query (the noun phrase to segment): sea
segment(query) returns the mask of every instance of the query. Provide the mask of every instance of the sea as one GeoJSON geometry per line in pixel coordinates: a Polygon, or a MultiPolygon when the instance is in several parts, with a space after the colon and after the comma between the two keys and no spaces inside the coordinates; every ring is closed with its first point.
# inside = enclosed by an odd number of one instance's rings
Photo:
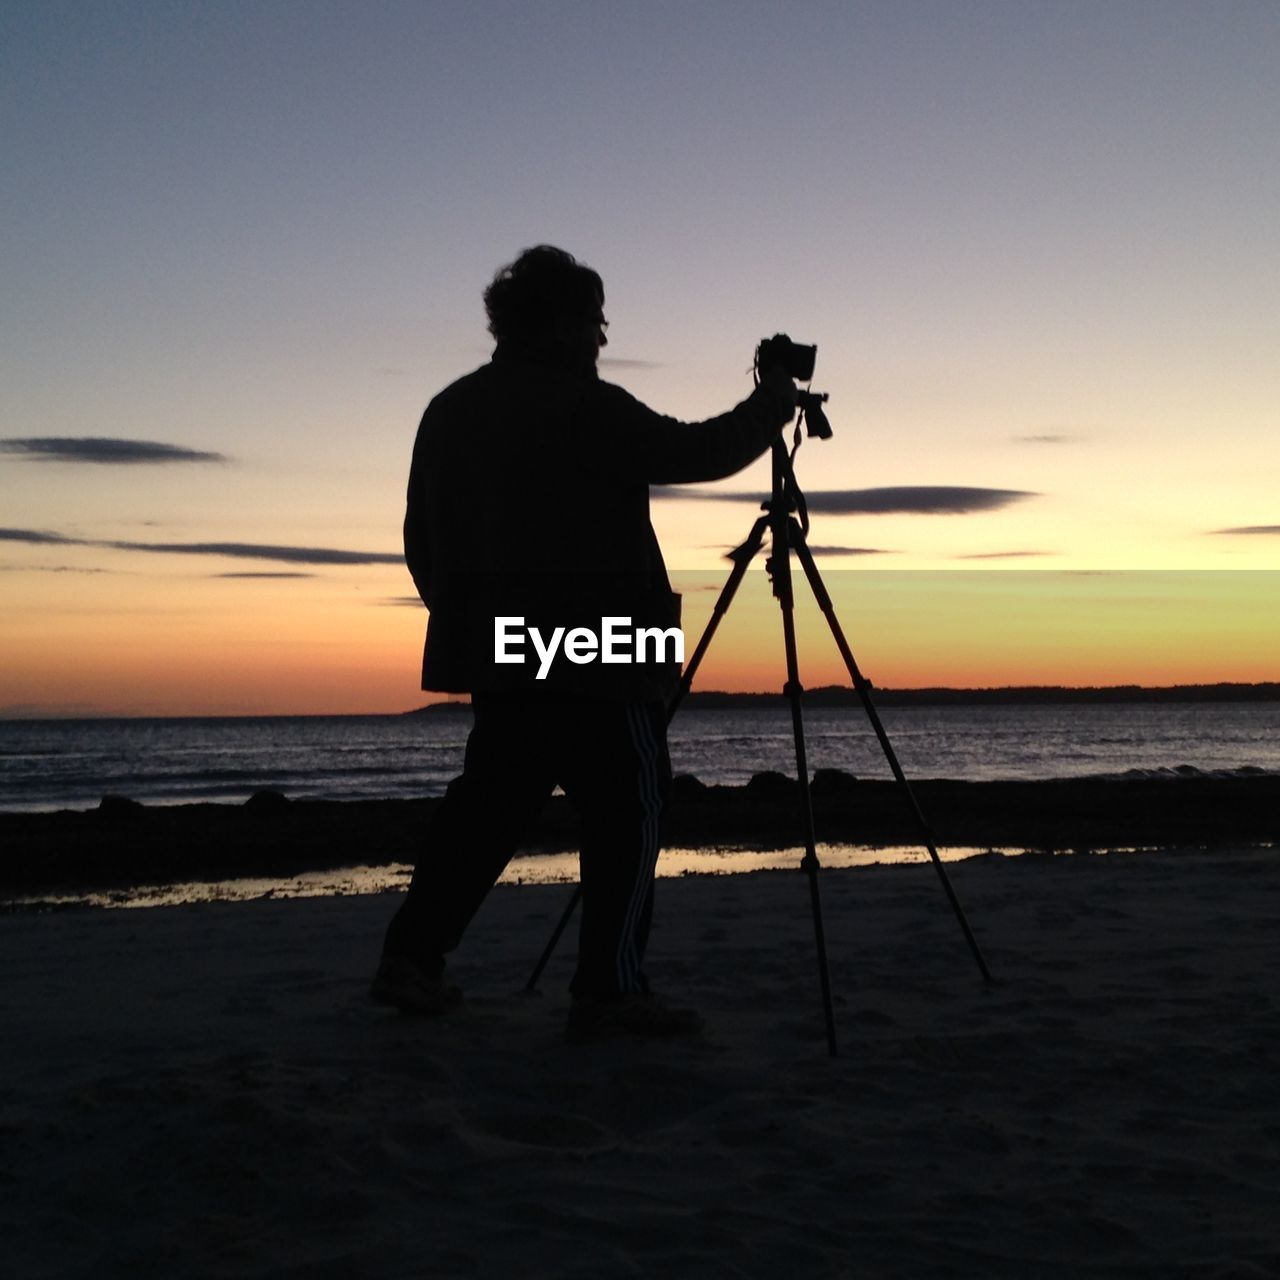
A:
{"type": "MultiPolygon", "coordinates": [[[[468,710],[453,708],[411,715],[223,718],[109,719],[0,722],[0,812],[95,809],[104,796],[124,796],[153,806],[203,802],[238,804],[259,791],[277,791],[292,799],[347,800],[438,796],[459,769],[471,718],[468,710]]],[[[1280,773],[1280,702],[983,705],[883,707],[880,714],[894,751],[909,779],[993,780],[1280,773]]],[[[742,784],[761,771],[797,774],[790,711],[780,708],[681,709],[670,729],[672,769],[711,784],[742,784]]],[[[804,714],[809,769],[839,769],[865,779],[892,777],[885,755],[861,708],[814,707],[804,714]]]]}

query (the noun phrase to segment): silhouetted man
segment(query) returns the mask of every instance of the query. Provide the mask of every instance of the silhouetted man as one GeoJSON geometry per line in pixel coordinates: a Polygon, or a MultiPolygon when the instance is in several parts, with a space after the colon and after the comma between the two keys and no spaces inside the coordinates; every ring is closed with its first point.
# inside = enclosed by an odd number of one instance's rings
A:
{"type": "Polygon", "coordinates": [[[423,662],[423,689],[471,693],[474,719],[462,770],[433,815],[406,900],[390,924],[371,996],[404,1011],[444,1012],[461,996],[444,978],[445,961],[555,785],[560,784],[581,818],[582,915],[569,1032],[575,1038],[617,1032],[670,1035],[695,1029],[697,1017],[651,996],[642,968],[651,915],[661,813],[670,783],[664,705],[678,687],[679,664],[658,641],[672,638],[680,612],[649,517],[649,485],[711,480],[732,474],[763,453],[795,410],[796,387],[781,370],[770,370],[748,398],[724,415],[690,425],[656,414],[621,388],[597,379],[596,362],[606,340],[601,278],[562,250],[540,245],[499,271],[483,297],[496,347],[489,363],[446,388],[428,405],[417,434],[408,488],[404,535],[407,564],[429,612],[423,662]]]}

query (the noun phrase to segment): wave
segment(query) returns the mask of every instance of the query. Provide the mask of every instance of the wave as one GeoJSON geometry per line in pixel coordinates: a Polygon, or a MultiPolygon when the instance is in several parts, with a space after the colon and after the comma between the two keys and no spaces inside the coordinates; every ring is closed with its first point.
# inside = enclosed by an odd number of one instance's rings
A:
{"type": "Polygon", "coordinates": [[[1138,768],[1131,768],[1123,771],[1087,775],[1088,780],[1125,782],[1129,781],[1205,779],[1231,779],[1280,776],[1280,769],[1271,769],[1250,765],[1228,768],[1207,769],[1185,764],[1175,766],[1138,768]]]}
{"type": "MultiPolygon", "coordinates": [[[[302,799],[438,796],[462,765],[465,718],[444,716],[411,721],[396,717],[369,720],[286,718],[224,722],[192,720],[149,724],[92,721],[34,726],[0,722],[0,810],[94,807],[105,794],[126,795],[147,803],[169,804],[195,800],[240,801],[263,789],[302,799]]],[[[1233,779],[1262,778],[1280,773],[1280,702],[1188,709],[1182,706],[1120,707],[894,708],[889,734],[908,779],[945,778],[971,782],[1089,778],[1119,783],[1208,778],[1233,779]]],[[[694,775],[709,785],[743,785],[757,772],[780,771],[794,777],[795,755],[790,725],[773,711],[700,712],[672,725],[670,748],[674,772],[694,775]]],[[[806,722],[809,767],[839,769],[868,780],[890,776],[883,754],[864,720],[820,708],[806,722]]]]}

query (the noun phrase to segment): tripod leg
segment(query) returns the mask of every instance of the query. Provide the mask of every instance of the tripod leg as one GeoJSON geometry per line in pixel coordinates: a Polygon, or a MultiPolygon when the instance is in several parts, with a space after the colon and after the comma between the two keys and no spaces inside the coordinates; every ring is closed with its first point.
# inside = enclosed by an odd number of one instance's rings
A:
{"type": "Polygon", "coordinates": [[[816,851],[816,841],[805,742],[794,618],[794,604],[790,581],[790,567],[785,543],[774,537],[774,588],[782,610],[787,673],[786,694],[790,700],[806,851],[801,865],[808,878],[819,968],[819,974],[829,1051],[832,1057],[837,1056],[835,1022],[819,887],[817,875],[820,866],[816,851]]]}
{"type": "Polygon", "coordinates": [[[769,518],[766,514],[756,521],[746,540],[729,555],[735,564],[722,589],[706,626],[684,670],[679,687],[668,710],[667,724],[671,722],[680,704],[692,685],[693,680],[720,622],[726,614],[750,563],[761,547],[764,533],[768,526],[769,518]]]}
{"type": "Polygon", "coordinates": [[[989,983],[994,980],[937,851],[936,840],[905,775],[871,698],[869,686],[858,667],[835,613],[834,607],[798,524],[792,520],[791,540],[819,606],[825,617],[868,717],[895,778],[907,799],[916,819],[923,843],[928,852],[967,942],[985,981],[989,983]]]}
{"type": "Polygon", "coordinates": [[[545,968],[570,922],[582,896],[581,884],[577,884],[569,903],[555,927],[525,986],[526,993],[534,992],[545,968]]]}
{"type": "MultiPolygon", "coordinates": [[[[751,561],[759,549],[769,522],[767,514],[756,521],[746,540],[730,554],[735,564],[721,591],[706,627],[683,673],[679,688],[668,709],[667,721],[669,725],[689,688],[720,622],[726,613],[751,561]]],[[[546,966],[572,918],[582,898],[581,884],[575,886],[573,894],[525,985],[526,992],[534,992],[546,966]]]]}

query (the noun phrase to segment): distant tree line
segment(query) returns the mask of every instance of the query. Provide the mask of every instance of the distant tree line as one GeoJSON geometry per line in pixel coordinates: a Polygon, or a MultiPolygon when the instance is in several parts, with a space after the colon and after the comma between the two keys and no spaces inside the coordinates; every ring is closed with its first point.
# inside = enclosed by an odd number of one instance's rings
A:
{"type": "MultiPolygon", "coordinates": [[[[1022,705],[1156,703],[1243,703],[1280,701],[1280,683],[1223,683],[1153,687],[1130,685],[1094,687],[1032,686],[962,689],[938,687],[915,689],[872,689],[877,706],[1022,705]]],[[[703,710],[738,710],[786,706],[788,699],[781,693],[736,693],[716,691],[693,691],[685,698],[684,707],[703,710]]],[[[856,690],[842,686],[824,686],[805,691],[804,704],[811,707],[839,707],[860,705],[856,690]]],[[[428,705],[408,714],[470,710],[468,701],[451,701],[428,705]]]]}
{"type": "MultiPolygon", "coordinates": [[[[1095,687],[1032,686],[963,689],[937,687],[914,689],[872,688],[874,702],[880,706],[1003,705],[1212,702],[1261,702],[1280,701],[1280,682],[1250,684],[1223,683],[1152,688],[1135,685],[1095,687]]],[[[788,701],[782,693],[743,694],[693,691],[688,695],[687,706],[702,709],[739,709],[783,705],[788,701]]],[[[806,706],[843,706],[857,704],[859,700],[856,690],[842,686],[825,686],[805,691],[804,700],[806,706]]]]}

